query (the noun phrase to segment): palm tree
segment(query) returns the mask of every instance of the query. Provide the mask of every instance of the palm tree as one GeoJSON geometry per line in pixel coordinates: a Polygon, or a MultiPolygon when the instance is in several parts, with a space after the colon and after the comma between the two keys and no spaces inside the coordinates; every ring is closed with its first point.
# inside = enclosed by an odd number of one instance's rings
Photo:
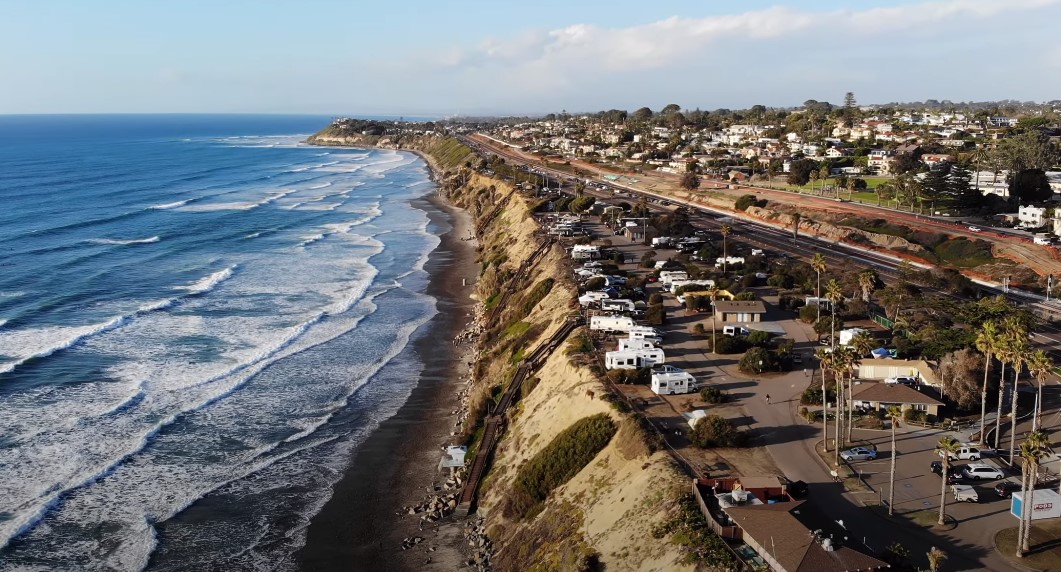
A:
{"type": "Polygon", "coordinates": [[[977,336],[975,343],[977,349],[985,355],[984,377],[981,395],[981,415],[980,422],[981,428],[979,442],[985,444],[986,418],[986,406],[988,386],[988,375],[992,358],[998,349],[1000,334],[996,322],[992,320],[983,323],[977,336]]]}
{"type": "Polygon", "coordinates": [[[888,512],[889,516],[893,516],[894,496],[895,472],[897,452],[896,447],[895,430],[902,416],[901,407],[892,405],[887,408],[887,413],[889,417],[891,426],[891,441],[890,480],[889,491],[888,512]]]}
{"type": "Polygon", "coordinates": [[[731,234],[732,230],[731,226],[727,224],[723,224],[720,230],[723,240],[723,274],[725,275],[727,272],[728,255],[727,250],[727,237],[731,234]]]}
{"type": "Polygon", "coordinates": [[[862,298],[865,303],[869,304],[871,295],[876,285],[876,275],[874,271],[870,269],[862,270],[858,275],[858,284],[861,290],[862,298]]]}
{"type": "Polygon", "coordinates": [[[1043,431],[1032,431],[1021,445],[1020,450],[1023,461],[1022,490],[1022,504],[1021,525],[1018,529],[1017,546],[1017,557],[1023,557],[1024,553],[1030,550],[1030,536],[1032,511],[1026,507],[1033,506],[1035,485],[1037,481],[1039,464],[1045,454],[1050,442],[1043,431]]]}
{"type": "Polygon", "coordinates": [[[849,417],[847,410],[850,406],[850,394],[845,390],[844,381],[844,374],[848,371],[851,352],[844,348],[834,348],[831,351],[835,385],[837,393],[837,411],[835,428],[836,432],[836,463],[839,464],[839,452],[846,445],[845,434],[845,417],[849,417]]]}
{"type": "Polygon", "coordinates": [[[802,217],[801,213],[796,213],[792,214],[793,222],[793,243],[795,243],[798,236],[798,232],[802,217]]]}
{"type": "Polygon", "coordinates": [[[1017,387],[1019,375],[1022,368],[1022,364],[1028,359],[1029,353],[1026,330],[1023,327],[1014,331],[1012,340],[1010,340],[1012,347],[1009,357],[1012,368],[1014,371],[1014,379],[1013,388],[1011,394],[1011,410],[1010,421],[1011,419],[1009,454],[1009,461],[1012,466],[1014,458],[1015,450],[1015,442],[1017,418],[1017,387]]]}
{"type": "Polygon", "coordinates": [[[830,326],[831,336],[830,343],[831,347],[835,348],[835,326],[838,303],[844,299],[842,288],[839,282],[834,279],[830,279],[826,286],[826,298],[830,301],[831,305],[830,311],[831,313],[831,321],[830,326]]]}
{"type": "Polygon", "coordinates": [[[937,524],[941,526],[945,524],[945,510],[947,495],[947,478],[949,473],[951,456],[956,455],[961,445],[957,440],[948,435],[941,438],[938,443],[936,449],[942,457],[941,490],[941,505],[937,524]]]}
{"type": "Polygon", "coordinates": [[[1037,431],[1041,425],[1042,395],[1042,388],[1048,376],[1053,369],[1053,364],[1052,360],[1046,352],[1039,350],[1030,355],[1026,361],[1027,366],[1030,372],[1037,380],[1037,395],[1035,405],[1035,410],[1033,420],[1033,431],[1037,431]]]}
{"type": "Polygon", "coordinates": [[[825,372],[831,369],[833,364],[833,357],[831,352],[827,352],[825,348],[819,348],[816,353],[819,360],[819,365],[822,377],[822,400],[823,440],[824,452],[829,452],[827,415],[828,409],[827,400],[826,379],[825,372]]]}
{"type": "Polygon", "coordinates": [[[976,174],[974,177],[975,190],[979,193],[979,175],[981,162],[988,160],[988,153],[986,148],[982,145],[977,145],[976,149],[973,154],[973,159],[976,166],[976,174]]]}
{"type": "Polygon", "coordinates": [[[820,320],[821,314],[821,305],[820,301],[821,297],[821,274],[827,269],[826,260],[823,254],[817,252],[812,259],[810,265],[817,275],[817,279],[816,296],[818,309],[817,312],[817,320],[820,320]]]}
{"type": "Polygon", "coordinates": [[[1013,352],[1010,320],[1004,320],[1002,326],[995,353],[1000,362],[1001,366],[997,408],[996,412],[995,431],[993,442],[993,448],[997,450],[999,445],[1000,432],[1001,426],[1001,416],[1003,408],[1003,402],[1006,386],[1005,374],[1007,364],[1011,362],[1011,356],[1013,352]]]}
{"type": "Polygon", "coordinates": [[[867,357],[877,344],[876,339],[867,330],[862,330],[855,335],[850,342],[850,345],[856,350],[859,357],[867,357]]]}
{"type": "Polygon", "coordinates": [[[948,558],[945,552],[933,546],[930,551],[926,555],[929,561],[929,568],[930,572],[938,572],[942,563],[948,558]]]}
{"type": "Polygon", "coordinates": [[[706,290],[707,294],[711,301],[712,307],[712,316],[711,320],[712,326],[712,353],[717,353],[715,348],[716,338],[716,324],[715,317],[716,313],[714,309],[716,299],[720,291],[717,285],[713,284],[706,290]]]}

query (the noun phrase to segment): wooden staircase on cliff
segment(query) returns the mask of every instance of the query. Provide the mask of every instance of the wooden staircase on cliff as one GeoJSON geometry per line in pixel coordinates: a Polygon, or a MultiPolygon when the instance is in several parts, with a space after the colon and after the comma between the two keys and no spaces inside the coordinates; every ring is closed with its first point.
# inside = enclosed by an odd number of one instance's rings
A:
{"type": "Polygon", "coordinates": [[[584,322],[580,315],[570,318],[555,332],[526,357],[519,365],[508,387],[491,413],[486,420],[483,435],[460,496],[456,512],[458,516],[467,516],[475,511],[478,489],[487,469],[504,428],[505,413],[512,404],[524,381],[531,373],[539,368],[547,357],[579,326],[584,322]]]}

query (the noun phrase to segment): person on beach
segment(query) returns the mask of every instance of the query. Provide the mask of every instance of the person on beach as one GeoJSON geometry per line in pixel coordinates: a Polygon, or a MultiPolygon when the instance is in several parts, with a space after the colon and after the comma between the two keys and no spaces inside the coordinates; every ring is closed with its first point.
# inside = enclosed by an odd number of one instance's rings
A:
{"type": "Polygon", "coordinates": [[[771,401],[771,398],[769,394],[768,394],[764,397],[766,397],[766,401],[769,405],[771,401]]]}

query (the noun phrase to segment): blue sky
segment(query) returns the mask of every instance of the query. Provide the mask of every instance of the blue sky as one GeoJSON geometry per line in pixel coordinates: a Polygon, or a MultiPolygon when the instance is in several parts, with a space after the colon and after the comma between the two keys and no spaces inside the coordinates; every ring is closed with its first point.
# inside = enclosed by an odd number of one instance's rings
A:
{"type": "Polygon", "coordinates": [[[927,99],[976,100],[1009,98],[1043,100],[1061,98],[1061,0],[816,1],[812,2],[718,1],[538,0],[533,3],[477,0],[374,2],[344,0],[112,1],[66,1],[0,0],[0,113],[209,112],[442,115],[488,113],[539,113],[678,104],[687,108],[800,105],[806,98],[837,102],[850,90],[864,103],[927,99]]]}

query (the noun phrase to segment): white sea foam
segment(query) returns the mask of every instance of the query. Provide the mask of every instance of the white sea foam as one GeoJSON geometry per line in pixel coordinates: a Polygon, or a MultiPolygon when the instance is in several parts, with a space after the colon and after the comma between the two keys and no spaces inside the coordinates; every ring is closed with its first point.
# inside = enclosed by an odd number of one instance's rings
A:
{"type": "Polygon", "coordinates": [[[256,232],[247,235],[243,238],[247,239],[251,239],[259,237],[261,234],[261,232],[256,232]]]}
{"type": "Polygon", "coordinates": [[[187,199],[185,200],[168,203],[153,205],[149,208],[157,210],[165,210],[180,207],[186,205],[191,199],[187,199]]]}
{"type": "Polygon", "coordinates": [[[118,316],[104,322],[83,326],[58,326],[0,331],[0,348],[4,348],[4,354],[15,359],[5,362],[0,362],[0,374],[10,372],[30,360],[49,356],[56,352],[69,348],[87,338],[119,327],[128,319],[123,316],[118,316]]]}
{"type": "Polygon", "coordinates": [[[232,277],[238,265],[233,265],[229,267],[215,272],[209,275],[204,277],[193,283],[179,288],[194,294],[200,294],[208,292],[216,288],[219,284],[232,277]]]}
{"type": "Polygon", "coordinates": [[[315,190],[323,188],[326,188],[332,185],[332,182],[325,182],[320,184],[308,187],[308,190],[315,190]]]}
{"type": "Polygon", "coordinates": [[[321,233],[306,237],[301,237],[304,239],[299,243],[296,247],[303,248],[321,240],[325,239],[325,234],[321,233]]]}
{"type": "Polygon", "coordinates": [[[27,293],[23,291],[0,291],[0,298],[12,298],[24,296],[27,293]]]}
{"type": "Polygon", "coordinates": [[[158,236],[147,237],[149,238],[137,239],[113,239],[105,238],[89,239],[85,241],[93,244],[110,245],[122,245],[145,244],[149,244],[158,242],[162,239],[158,236]]]}

